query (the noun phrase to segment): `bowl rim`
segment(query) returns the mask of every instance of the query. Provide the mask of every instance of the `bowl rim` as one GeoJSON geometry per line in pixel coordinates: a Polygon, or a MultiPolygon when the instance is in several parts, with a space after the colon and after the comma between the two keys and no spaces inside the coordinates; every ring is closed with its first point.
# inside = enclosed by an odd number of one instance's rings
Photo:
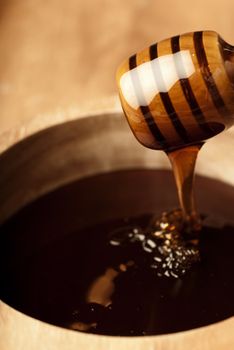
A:
{"type": "MultiPolygon", "coordinates": [[[[0,300],[0,348],[3,350],[12,350],[16,348],[21,349],[28,349],[32,350],[41,348],[43,341],[46,345],[46,349],[51,350],[55,348],[63,350],[68,349],[70,350],[77,349],[77,346],[85,346],[85,349],[106,349],[117,350],[145,349],[147,345],[152,349],[177,349],[186,348],[191,345],[193,349],[220,349],[227,349],[227,346],[234,343],[234,316],[210,325],[180,332],[160,335],[129,337],[123,336],[119,337],[113,336],[88,334],[55,326],[33,318],[17,310],[0,300]],[[27,346],[31,334],[33,334],[33,343],[27,346]],[[27,335],[23,337],[23,335],[27,329],[27,335]]],[[[75,116],[69,116],[59,115],[53,119],[49,116],[35,118],[17,126],[1,134],[0,140],[0,154],[15,144],[39,131],[73,120],[80,119],[103,114],[117,114],[122,113],[120,106],[116,105],[85,113],[78,114],[75,116]]]]}

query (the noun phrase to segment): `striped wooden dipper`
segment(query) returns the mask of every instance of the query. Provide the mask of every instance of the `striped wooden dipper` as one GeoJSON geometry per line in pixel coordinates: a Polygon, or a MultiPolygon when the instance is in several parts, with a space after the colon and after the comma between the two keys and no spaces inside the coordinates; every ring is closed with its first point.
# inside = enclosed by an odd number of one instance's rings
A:
{"type": "Polygon", "coordinates": [[[126,60],[119,68],[117,72],[117,79],[122,106],[130,126],[137,139],[144,145],[150,148],[169,151],[201,142],[215,135],[234,124],[234,47],[226,43],[215,31],[200,31],[173,37],[154,44],[126,60]]]}

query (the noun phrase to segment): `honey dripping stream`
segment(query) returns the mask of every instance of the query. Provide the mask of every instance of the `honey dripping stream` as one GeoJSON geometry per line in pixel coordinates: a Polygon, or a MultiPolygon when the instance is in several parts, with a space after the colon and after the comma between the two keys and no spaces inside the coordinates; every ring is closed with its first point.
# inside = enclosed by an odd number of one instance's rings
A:
{"type": "MultiPolygon", "coordinates": [[[[200,261],[199,244],[199,233],[201,229],[201,221],[195,207],[194,192],[193,187],[195,166],[198,153],[203,143],[188,146],[172,151],[166,153],[171,163],[177,189],[180,207],[171,211],[162,213],[161,217],[153,217],[146,228],[138,227],[126,227],[120,228],[111,233],[110,244],[117,247],[130,246],[138,246],[137,254],[142,254],[146,257],[140,262],[144,261],[143,269],[153,269],[158,277],[175,278],[180,278],[196,263],[200,261]]],[[[138,264],[139,259],[136,255],[132,262],[126,265],[126,268],[139,267],[138,264]]]]}
{"type": "Polygon", "coordinates": [[[187,237],[187,238],[197,236],[197,234],[201,229],[201,225],[200,218],[198,214],[195,206],[194,193],[194,179],[195,167],[198,153],[204,143],[200,143],[198,144],[189,146],[172,151],[167,153],[169,159],[171,163],[173,172],[175,179],[177,190],[181,211],[181,229],[187,237]]]}

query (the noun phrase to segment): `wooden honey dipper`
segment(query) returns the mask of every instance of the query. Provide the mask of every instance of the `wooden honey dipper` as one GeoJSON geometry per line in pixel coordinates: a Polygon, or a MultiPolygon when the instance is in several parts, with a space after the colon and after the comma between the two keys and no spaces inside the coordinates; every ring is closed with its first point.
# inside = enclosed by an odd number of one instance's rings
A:
{"type": "Polygon", "coordinates": [[[204,141],[226,129],[234,124],[234,47],[226,43],[215,31],[200,31],[176,36],[157,43],[132,56],[121,65],[117,72],[117,78],[121,103],[129,124],[138,141],[148,148],[163,150],[167,153],[172,164],[176,181],[184,222],[193,222],[192,231],[198,227],[198,216],[195,209],[193,191],[193,176],[197,154],[204,141]]]}

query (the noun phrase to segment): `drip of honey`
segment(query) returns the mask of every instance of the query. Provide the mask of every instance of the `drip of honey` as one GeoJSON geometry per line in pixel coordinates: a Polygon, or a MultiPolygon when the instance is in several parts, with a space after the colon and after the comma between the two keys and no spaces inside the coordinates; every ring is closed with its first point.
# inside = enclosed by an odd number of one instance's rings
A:
{"type": "Polygon", "coordinates": [[[194,193],[194,177],[195,167],[197,156],[202,144],[193,145],[180,149],[168,153],[168,154],[172,167],[176,183],[180,206],[181,210],[182,230],[189,235],[193,235],[195,233],[200,231],[201,227],[200,218],[198,214],[195,206],[194,193]]]}

